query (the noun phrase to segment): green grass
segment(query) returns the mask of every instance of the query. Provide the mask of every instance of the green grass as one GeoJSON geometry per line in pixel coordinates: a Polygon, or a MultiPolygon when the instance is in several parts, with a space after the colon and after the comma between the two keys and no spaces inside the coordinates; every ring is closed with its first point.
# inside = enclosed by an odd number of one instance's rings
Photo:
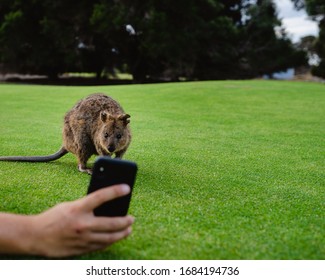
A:
{"type": "MultiPolygon", "coordinates": [[[[86,259],[325,259],[325,206],[325,84],[293,82],[259,81],[222,81],[140,85],[84,87],[0,85],[0,155],[35,155],[52,153],[60,147],[63,116],[78,100],[93,92],[105,92],[119,101],[130,115],[133,140],[125,158],[137,162],[140,167],[130,211],[136,218],[132,236],[102,252],[98,252],[80,257],[86,259]]],[[[62,201],[77,199],[85,195],[90,176],[77,172],[76,159],[70,154],[52,163],[18,163],[0,162],[0,211],[31,214],[40,212],[62,201]]]]}

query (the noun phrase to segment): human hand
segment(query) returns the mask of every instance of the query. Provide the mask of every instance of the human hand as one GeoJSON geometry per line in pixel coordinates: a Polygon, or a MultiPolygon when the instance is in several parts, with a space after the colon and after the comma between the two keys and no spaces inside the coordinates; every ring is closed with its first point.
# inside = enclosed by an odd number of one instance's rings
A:
{"type": "Polygon", "coordinates": [[[32,221],[33,229],[29,245],[29,251],[35,254],[50,257],[64,257],[82,254],[103,249],[112,244],[128,236],[131,232],[131,226],[135,220],[132,216],[118,217],[97,217],[93,215],[93,210],[100,205],[105,202],[130,193],[130,187],[126,185],[117,185],[99,190],[90,194],[85,197],[75,201],[62,203],[34,217],[32,221]]]}

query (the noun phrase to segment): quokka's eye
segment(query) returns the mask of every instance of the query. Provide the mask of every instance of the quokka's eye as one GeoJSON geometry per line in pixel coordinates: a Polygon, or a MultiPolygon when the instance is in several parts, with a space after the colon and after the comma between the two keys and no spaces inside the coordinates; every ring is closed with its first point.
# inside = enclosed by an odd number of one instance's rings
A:
{"type": "Polygon", "coordinates": [[[105,138],[108,138],[109,136],[110,135],[106,132],[104,135],[105,138]]]}
{"type": "Polygon", "coordinates": [[[121,139],[122,135],[121,134],[117,134],[116,137],[117,139],[121,139]]]}

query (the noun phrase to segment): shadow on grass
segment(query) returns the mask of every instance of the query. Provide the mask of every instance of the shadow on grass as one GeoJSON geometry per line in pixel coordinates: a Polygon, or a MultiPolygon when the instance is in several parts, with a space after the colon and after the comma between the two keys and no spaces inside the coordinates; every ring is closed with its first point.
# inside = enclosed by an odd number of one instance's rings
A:
{"type": "Polygon", "coordinates": [[[66,77],[54,79],[50,79],[45,77],[30,78],[18,77],[17,76],[8,78],[2,80],[3,82],[17,84],[28,84],[47,85],[51,85],[74,86],[78,86],[76,85],[85,86],[108,85],[118,85],[133,84],[134,82],[129,79],[112,79],[100,78],[102,79],[83,77],[66,77]]]}
{"type": "MultiPolygon", "coordinates": [[[[127,252],[119,250],[117,247],[113,248],[114,246],[111,249],[110,247],[105,250],[101,251],[97,251],[79,256],[72,257],[52,258],[48,258],[40,256],[17,255],[4,254],[0,254],[0,260],[46,260],[50,259],[63,260],[129,260],[130,258],[129,254],[127,254],[127,252]]],[[[133,260],[135,256],[133,254],[132,258],[133,260]]],[[[138,259],[142,259],[140,258],[135,258],[138,259]]]]}

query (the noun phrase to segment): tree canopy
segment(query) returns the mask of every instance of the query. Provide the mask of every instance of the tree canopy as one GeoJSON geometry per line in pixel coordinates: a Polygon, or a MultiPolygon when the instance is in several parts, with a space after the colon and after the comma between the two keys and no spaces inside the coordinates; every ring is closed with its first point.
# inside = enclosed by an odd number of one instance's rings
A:
{"type": "Polygon", "coordinates": [[[318,22],[319,30],[319,35],[315,43],[314,49],[318,56],[320,61],[319,65],[313,67],[312,72],[314,75],[325,78],[325,4],[324,0],[292,0],[294,3],[297,9],[305,8],[309,16],[314,20],[318,22]]]}
{"type": "Polygon", "coordinates": [[[149,1],[133,0],[81,0],[77,2],[70,0],[58,0],[54,1],[44,0],[0,0],[0,62],[4,70],[25,73],[45,74],[53,78],[61,73],[74,71],[85,72],[95,72],[99,78],[103,72],[113,73],[116,69],[132,73],[134,80],[141,82],[150,79],[163,79],[176,80],[182,77],[188,79],[229,79],[250,78],[283,70],[306,63],[306,53],[295,49],[283,30],[273,1],[269,0],[260,1],[238,0],[182,0],[176,1],[166,0],[162,1],[154,0],[149,1]]]}

